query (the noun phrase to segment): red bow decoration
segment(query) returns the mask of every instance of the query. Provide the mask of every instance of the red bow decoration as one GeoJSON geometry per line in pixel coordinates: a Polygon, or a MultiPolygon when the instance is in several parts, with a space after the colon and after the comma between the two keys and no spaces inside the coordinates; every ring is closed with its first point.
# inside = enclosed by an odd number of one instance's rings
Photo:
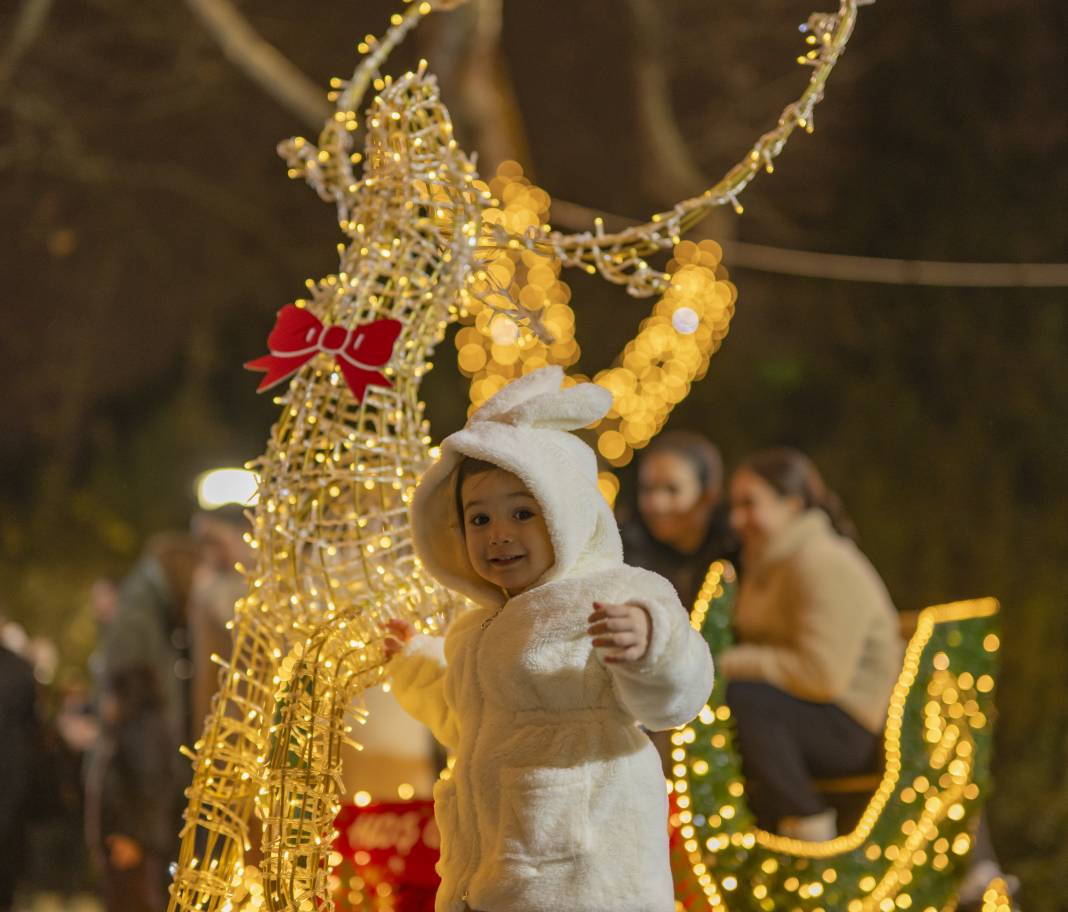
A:
{"type": "Polygon", "coordinates": [[[377,369],[388,363],[402,328],[401,322],[393,319],[382,319],[348,329],[337,325],[325,326],[313,313],[288,303],[279,312],[277,321],[268,338],[269,354],[248,362],[244,365],[247,369],[267,372],[256,391],[261,392],[290,377],[319,352],[332,354],[357,401],[361,403],[368,385],[392,386],[390,380],[377,369]]]}

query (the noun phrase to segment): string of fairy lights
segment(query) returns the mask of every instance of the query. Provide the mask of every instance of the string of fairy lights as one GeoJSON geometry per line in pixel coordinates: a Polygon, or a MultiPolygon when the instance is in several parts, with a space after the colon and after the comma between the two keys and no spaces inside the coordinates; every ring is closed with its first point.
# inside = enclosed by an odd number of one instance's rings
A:
{"type": "MultiPolygon", "coordinates": [[[[854,830],[825,843],[807,843],[755,829],[745,801],[744,779],[733,747],[729,710],[716,692],[697,720],[672,735],[674,821],[679,830],[689,875],[710,910],[802,910],[844,909],[848,912],[887,912],[910,909],[937,912],[952,904],[957,882],[972,845],[972,832],[989,780],[990,729],[999,638],[991,625],[998,609],[995,601],[984,599],[929,608],[921,616],[890,703],[884,746],[885,768],[882,780],[854,830]]],[[[714,563],[697,598],[690,620],[717,653],[730,643],[729,610],[734,580],[730,566],[714,563]]],[[[984,898],[984,912],[1008,909],[1005,885],[994,882],[984,898]]]]}

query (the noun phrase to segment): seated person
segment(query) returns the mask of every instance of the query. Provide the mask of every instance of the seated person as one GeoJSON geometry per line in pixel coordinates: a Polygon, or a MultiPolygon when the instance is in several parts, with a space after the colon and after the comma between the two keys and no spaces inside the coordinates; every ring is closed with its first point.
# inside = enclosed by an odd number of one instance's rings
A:
{"type": "Polygon", "coordinates": [[[887,707],[904,658],[896,613],[880,576],[853,541],[853,528],[811,461],[795,449],[772,449],[753,456],[732,475],[730,486],[730,523],[741,540],[744,568],[733,616],[738,644],[721,654],[717,670],[728,680],[727,701],[733,715],[752,808],[761,827],[798,839],[821,841],[837,836],[835,813],[813,782],[818,778],[857,775],[877,768],[887,707]]]}

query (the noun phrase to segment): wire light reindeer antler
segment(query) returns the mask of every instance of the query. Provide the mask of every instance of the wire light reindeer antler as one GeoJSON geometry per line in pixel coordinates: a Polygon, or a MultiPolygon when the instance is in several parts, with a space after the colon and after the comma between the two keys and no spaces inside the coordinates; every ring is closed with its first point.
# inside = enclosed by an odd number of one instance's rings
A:
{"type": "MultiPolygon", "coordinates": [[[[720,180],[700,194],[681,201],[641,223],[607,234],[599,220],[587,232],[563,233],[544,225],[517,235],[498,228],[493,234],[494,241],[503,246],[515,241],[528,248],[551,252],[566,266],[576,266],[625,287],[630,295],[641,297],[661,293],[670,285],[670,276],[645,261],[653,253],[671,248],[714,208],[729,204],[741,213],[740,195],[762,170],[770,172],[795,129],[813,132],[815,106],[823,99],[826,83],[852,36],[858,8],[875,0],[842,0],[835,13],[813,13],[801,27],[809,49],[797,59],[813,70],[803,93],[783,109],[777,121],[720,180]]],[[[325,198],[337,198],[338,190],[352,174],[351,134],[358,127],[356,113],[368,88],[379,83],[378,73],[394,48],[430,13],[463,5],[467,1],[407,3],[403,12],[392,15],[391,25],[380,39],[368,34],[358,47],[365,56],[348,81],[334,80],[332,96],[337,108],[334,119],[322,133],[315,153],[321,157],[318,166],[302,172],[325,198]],[[337,169],[333,180],[330,169],[337,169]]]]}

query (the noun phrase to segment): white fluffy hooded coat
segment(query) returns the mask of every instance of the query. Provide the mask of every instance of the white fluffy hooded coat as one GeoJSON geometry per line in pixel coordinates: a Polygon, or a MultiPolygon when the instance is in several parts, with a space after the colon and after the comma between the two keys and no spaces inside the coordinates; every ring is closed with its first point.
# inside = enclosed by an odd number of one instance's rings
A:
{"type": "Polygon", "coordinates": [[[442,840],[436,912],[458,912],[466,907],[492,912],[674,912],[668,852],[666,789],[658,755],[637,722],[657,731],[680,726],[697,715],[711,694],[712,658],[668,581],[652,573],[624,565],[616,521],[596,485],[596,460],[591,449],[570,432],[603,417],[612,402],[608,391],[588,383],[561,390],[562,370],[550,366],[513,382],[474,414],[466,427],[443,442],[441,459],[425,473],[413,499],[412,522],[416,551],[432,575],[476,604],[453,621],[444,639],[417,635],[391,663],[393,686],[400,703],[456,755],[452,775],[435,786],[435,811],[442,840]],[[456,469],[465,456],[487,461],[517,475],[543,508],[556,562],[533,587],[511,598],[476,575],[467,556],[455,495],[456,469]],[[586,629],[594,601],[641,604],[652,618],[651,639],[646,655],[631,664],[603,664],[586,629]]]}

